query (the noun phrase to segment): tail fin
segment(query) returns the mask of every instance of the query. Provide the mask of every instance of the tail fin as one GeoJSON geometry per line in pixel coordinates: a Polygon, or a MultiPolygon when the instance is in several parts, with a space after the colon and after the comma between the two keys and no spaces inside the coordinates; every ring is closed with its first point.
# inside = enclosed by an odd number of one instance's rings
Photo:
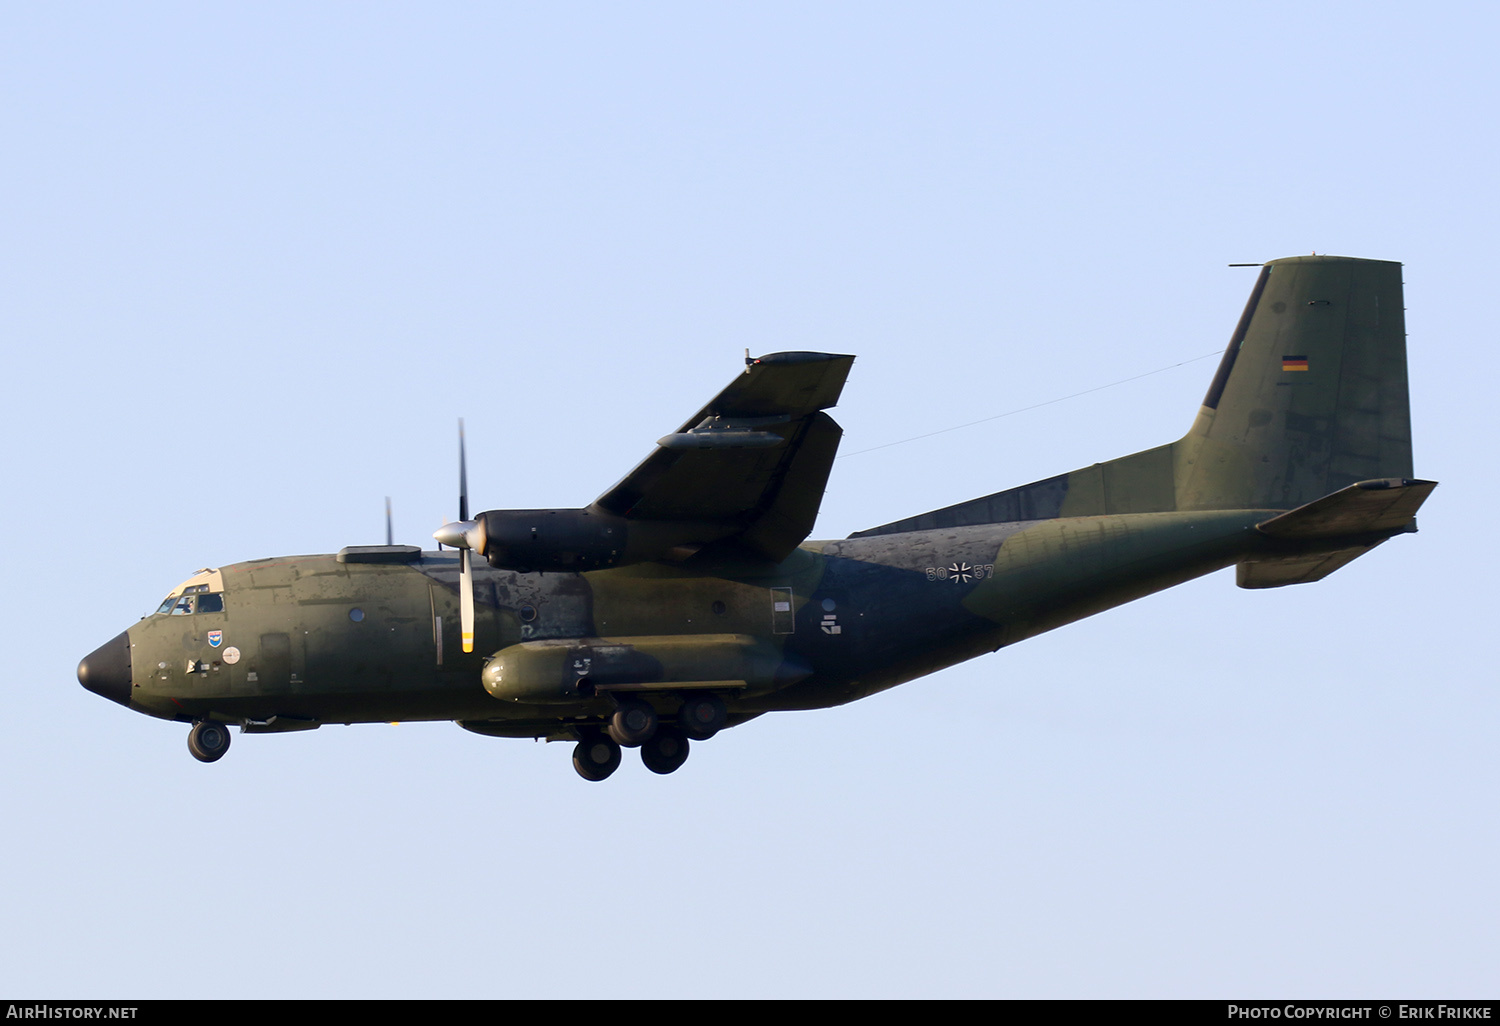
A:
{"type": "Polygon", "coordinates": [[[1291,510],[1363,480],[1413,477],[1401,269],[1397,262],[1309,255],[1265,263],[1190,432],[1177,442],[861,532],[853,537],[1011,521],[1181,510],[1266,509],[1291,510]]]}
{"type": "Polygon", "coordinates": [[[1277,260],[1265,265],[1190,433],[1176,445],[1176,497],[1178,509],[1295,508],[1363,480],[1413,477],[1401,265],[1393,262],[1310,256],[1277,260]]]}

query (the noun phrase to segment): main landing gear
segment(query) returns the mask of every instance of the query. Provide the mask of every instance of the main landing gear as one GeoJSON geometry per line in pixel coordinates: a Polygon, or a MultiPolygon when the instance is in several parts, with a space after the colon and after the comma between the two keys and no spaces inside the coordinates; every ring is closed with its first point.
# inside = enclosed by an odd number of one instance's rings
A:
{"type": "Polygon", "coordinates": [[[609,737],[602,734],[591,734],[578,743],[573,752],[573,764],[580,776],[589,781],[603,781],[619,767],[622,758],[620,746],[609,737]]]}
{"type": "Polygon", "coordinates": [[[690,741],[681,731],[671,727],[661,727],[654,736],[641,747],[641,756],[643,764],[651,771],[658,774],[669,774],[679,768],[687,759],[690,748],[690,741]]]}
{"type": "Polygon", "coordinates": [[[195,723],[188,736],[188,747],[191,754],[198,760],[206,763],[217,761],[226,753],[230,745],[231,736],[229,729],[226,725],[212,721],[203,720],[195,723]]]}
{"type": "Polygon", "coordinates": [[[658,729],[658,716],[652,704],[638,698],[629,697],[617,699],[617,708],[610,720],[607,729],[611,738],[623,747],[639,747],[649,740],[658,729]]]}
{"type": "Polygon", "coordinates": [[[692,740],[708,740],[724,727],[727,719],[727,712],[724,702],[716,694],[694,694],[684,700],[678,715],[678,727],[692,740]]]}
{"type": "Polygon", "coordinates": [[[653,773],[669,774],[681,767],[689,755],[692,740],[706,740],[714,736],[727,723],[727,710],[722,699],[712,694],[693,694],[683,699],[675,723],[662,724],[654,705],[636,696],[616,697],[616,709],[603,729],[591,728],[573,750],[574,769],[586,780],[603,781],[618,768],[622,760],[621,747],[640,747],[642,763],[653,773]]]}

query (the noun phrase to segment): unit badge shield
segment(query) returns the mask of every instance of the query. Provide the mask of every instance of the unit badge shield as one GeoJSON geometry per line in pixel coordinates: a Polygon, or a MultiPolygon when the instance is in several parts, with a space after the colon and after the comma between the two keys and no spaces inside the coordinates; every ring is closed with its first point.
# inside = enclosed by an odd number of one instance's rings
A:
{"type": "Polygon", "coordinates": [[[217,648],[221,645],[223,638],[223,630],[212,630],[207,633],[208,644],[212,647],[217,648]]]}

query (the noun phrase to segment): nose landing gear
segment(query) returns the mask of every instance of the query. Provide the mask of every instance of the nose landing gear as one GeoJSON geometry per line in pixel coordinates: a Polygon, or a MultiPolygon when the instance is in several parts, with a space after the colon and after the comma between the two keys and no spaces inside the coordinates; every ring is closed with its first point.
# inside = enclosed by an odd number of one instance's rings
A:
{"type": "Polygon", "coordinates": [[[212,721],[204,720],[195,723],[188,736],[188,747],[191,754],[200,761],[207,763],[217,761],[226,753],[230,745],[231,735],[226,725],[212,721]]]}

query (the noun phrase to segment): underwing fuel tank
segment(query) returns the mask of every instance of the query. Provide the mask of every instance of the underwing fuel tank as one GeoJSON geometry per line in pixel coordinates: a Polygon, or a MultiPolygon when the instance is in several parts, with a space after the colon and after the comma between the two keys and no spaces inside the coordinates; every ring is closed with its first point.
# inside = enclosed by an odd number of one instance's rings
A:
{"type": "Polygon", "coordinates": [[[800,681],[811,674],[811,669],[801,658],[783,653],[780,644],[742,633],[684,636],[642,636],[614,639],[564,639],[523,642],[500,650],[489,659],[481,676],[485,689],[498,700],[529,703],[576,702],[580,697],[603,691],[698,689],[733,690],[745,694],[767,691],[800,681]]]}

